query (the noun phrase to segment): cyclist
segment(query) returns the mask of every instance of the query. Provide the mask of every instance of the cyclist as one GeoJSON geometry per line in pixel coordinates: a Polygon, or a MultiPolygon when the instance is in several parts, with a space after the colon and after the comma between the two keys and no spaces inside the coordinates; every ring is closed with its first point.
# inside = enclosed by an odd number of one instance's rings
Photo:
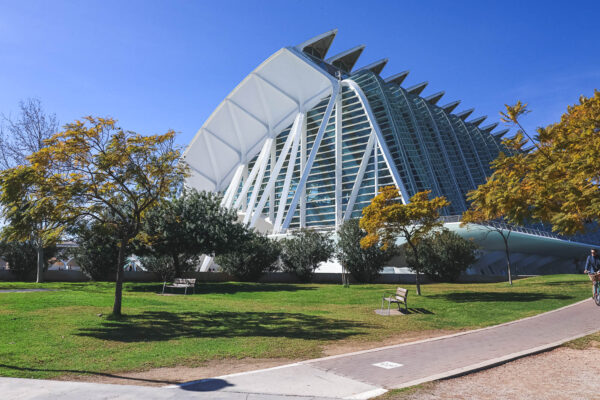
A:
{"type": "MultiPolygon", "coordinates": [[[[600,256],[598,256],[596,249],[591,249],[591,253],[587,258],[584,269],[584,273],[588,274],[589,275],[595,275],[596,273],[600,273],[600,256]]],[[[594,295],[594,286],[592,286],[593,293],[594,295]]],[[[592,276],[590,276],[590,279],[592,279],[592,276]]]]}

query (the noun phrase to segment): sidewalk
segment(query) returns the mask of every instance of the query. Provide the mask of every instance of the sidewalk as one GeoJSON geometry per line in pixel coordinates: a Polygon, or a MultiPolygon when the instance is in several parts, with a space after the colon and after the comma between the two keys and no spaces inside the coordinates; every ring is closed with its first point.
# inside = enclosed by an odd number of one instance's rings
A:
{"type": "Polygon", "coordinates": [[[389,389],[406,387],[429,381],[462,374],[555,347],[565,342],[600,330],[600,318],[593,318],[593,314],[600,317],[600,308],[590,299],[557,310],[509,323],[467,332],[415,342],[295,363],[278,367],[229,375],[161,388],[0,378],[0,392],[3,398],[34,399],[54,398],[95,400],[108,398],[185,399],[301,399],[333,398],[364,399],[380,395],[389,389]]]}

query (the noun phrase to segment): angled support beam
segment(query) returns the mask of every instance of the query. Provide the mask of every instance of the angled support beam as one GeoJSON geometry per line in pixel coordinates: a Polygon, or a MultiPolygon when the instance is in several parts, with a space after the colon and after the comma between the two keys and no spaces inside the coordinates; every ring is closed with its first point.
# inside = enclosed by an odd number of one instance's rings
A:
{"type": "Polygon", "coordinates": [[[357,83],[350,79],[346,79],[342,81],[342,85],[350,88],[357,96],[362,106],[366,113],[371,129],[375,132],[376,138],[387,166],[392,176],[394,183],[399,190],[402,196],[402,200],[405,205],[409,198],[409,196],[405,186],[401,179],[395,164],[394,163],[382,133],[377,123],[369,104],[362,90],[357,83]]]}
{"type": "MultiPolygon", "coordinates": [[[[248,224],[250,220],[250,216],[253,214],[258,196],[263,182],[266,167],[269,162],[271,148],[274,143],[274,138],[268,138],[265,143],[265,147],[268,149],[266,153],[261,161],[259,170],[248,206],[246,213],[244,217],[244,224],[248,224]]],[[[268,197],[268,193],[264,193],[267,191],[263,191],[263,197],[268,197]]]]}
{"type": "Polygon", "coordinates": [[[373,130],[371,130],[367,144],[358,170],[346,208],[344,216],[344,221],[350,219],[358,193],[363,181],[364,175],[370,159],[373,152],[374,145],[376,141],[376,136],[373,130]]]}
{"type": "Polygon", "coordinates": [[[221,205],[226,208],[230,208],[241,179],[246,165],[242,164],[237,167],[233,177],[226,191],[222,200],[221,205]]]}
{"type": "Polygon", "coordinates": [[[339,93],[339,84],[336,83],[332,90],[332,93],[326,109],[320,126],[316,136],[305,166],[302,170],[301,176],[287,214],[282,226],[282,230],[287,230],[290,224],[301,196],[304,192],[306,182],[315,159],[332,112],[339,93]]]}
{"type": "MultiPolygon", "coordinates": [[[[304,113],[298,113],[282,149],[279,157],[273,168],[273,162],[271,169],[270,176],[262,196],[255,210],[253,212],[249,210],[245,218],[249,218],[250,214],[253,213],[252,219],[250,221],[250,227],[254,227],[268,199],[271,195],[283,164],[288,154],[293,142],[299,134],[304,118],[304,113]]],[[[275,202],[273,198],[271,202],[275,202]]]]}
{"type": "Polygon", "coordinates": [[[456,114],[457,117],[464,121],[465,120],[474,112],[474,108],[473,108],[466,110],[456,114]]]}
{"type": "Polygon", "coordinates": [[[342,148],[343,144],[342,135],[342,94],[340,93],[337,98],[335,108],[335,165],[335,187],[334,192],[335,214],[335,226],[337,231],[342,222],[343,203],[342,194],[342,165],[343,161],[342,156],[342,148]]]}
{"type": "Polygon", "coordinates": [[[270,150],[271,143],[267,140],[263,145],[256,162],[253,167],[249,175],[246,179],[241,191],[233,207],[234,209],[238,209],[245,198],[251,186],[254,181],[264,160],[267,156],[270,150]]]}
{"type": "Polygon", "coordinates": [[[279,202],[274,225],[274,233],[279,233],[281,228],[282,221],[286,206],[292,177],[296,164],[296,160],[301,136],[304,130],[303,128],[306,118],[303,118],[302,124],[299,126],[299,130],[294,137],[290,152],[290,155],[287,168],[281,195],[279,202]]]}

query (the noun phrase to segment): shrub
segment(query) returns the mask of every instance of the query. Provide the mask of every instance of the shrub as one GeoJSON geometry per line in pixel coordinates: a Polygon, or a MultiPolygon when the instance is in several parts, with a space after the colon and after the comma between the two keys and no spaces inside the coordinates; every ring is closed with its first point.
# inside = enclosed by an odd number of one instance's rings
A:
{"type": "MultiPolygon", "coordinates": [[[[37,252],[35,244],[30,241],[23,242],[7,241],[2,241],[0,244],[0,254],[8,264],[10,270],[18,280],[27,281],[35,280],[37,273],[37,252]]],[[[48,260],[54,256],[56,252],[56,247],[44,247],[44,271],[48,266],[48,260]]]]}
{"type": "Polygon", "coordinates": [[[215,262],[221,267],[223,271],[233,276],[242,281],[257,281],[264,273],[273,271],[277,269],[277,263],[281,250],[280,244],[266,236],[253,231],[249,231],[246,236],[237,243],[234,249],[227,253],[221,254],[215,258],[215,262]]]}
{"type": "Polygon", "coordinates": [[[390,249],[386,251],[382,250],[379,246],[374,246],[364,249],[360,246],[360,240],[366,236],[366,232],[360,228],[358,219],[351,219],[343,223],[338,232],[338,240],[336,246],[336,255],[340,264],[342,264],[358,282],[371,282],[377,278],[384,267],[384,263],[394,255],[394,249],[390,249]]]}
{"type": "Polygon", "coordinates": [[[474,242],[463,238],[457,234],[446,229],[432,233],[419,244],[419,257],[423,272],[431,279],[435,281],[446,282],[453,282],[457,280],[461,273],[465,271],[468,267],[477,261],[476,251],[478,247],[474,242]]]}
{"type": "Polygon", "coordinates": [[[282,240],[282,248],[281,259],[284,271],[294,273],[301,281],[306,282],[310,281],[313,276],[314,272],[320,263],[328,260],[333,256],[335,248],[332,239],[326,234],[307,229],[299,230],[298,235],[282,240]]]}

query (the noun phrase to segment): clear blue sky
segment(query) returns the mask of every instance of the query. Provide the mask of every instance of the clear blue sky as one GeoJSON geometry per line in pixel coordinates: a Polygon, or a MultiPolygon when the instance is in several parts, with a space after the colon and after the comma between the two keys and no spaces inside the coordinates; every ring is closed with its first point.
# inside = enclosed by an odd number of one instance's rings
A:
{"type": "Polygon", "coordinates": [[[364,65],[384,57],[391,59],[383,72],[384,77],[408,69],[412,72],[404,83],[408,86],[427,80],[430,84],[423,95],[446,90],[442,104],[459,99],[463,101],[458,110],[475,107],[473,116],[488,115],[487,123],[498,121],[498,112],[504,105],[520,99],[528,103],[533,112],[526,117],[526,127],[530,129],[556,121],[568,105],[600,88],[600,1],[380,1],[284,1],[106,1],[60,1],[0,0],[0,113],[15,114],[19,100],[29,97],[40,98],[47,111],[56,113],[62,124],[85,115],[110,116],[118,119],[124,128],[146,134],[177,130],[179,144],[187,144],[213,110],[230,91],[262,61],[282,47],[294,45],[333,28],[339,29],[329,56],[361,43],[367,46],[357,66],[364,65]]]}

